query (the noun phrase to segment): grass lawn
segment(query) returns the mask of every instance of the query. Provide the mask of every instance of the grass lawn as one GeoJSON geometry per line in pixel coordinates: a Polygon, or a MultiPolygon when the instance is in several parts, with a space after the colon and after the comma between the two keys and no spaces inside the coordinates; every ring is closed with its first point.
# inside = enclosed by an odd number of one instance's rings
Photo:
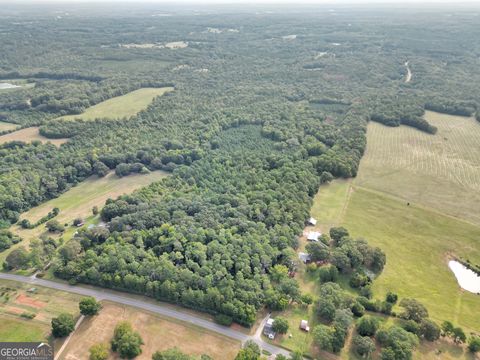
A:
{"type": "Polygon", "coordinates": [[[317,228],[323,232],[329,232],[330,227],[334,226],[340,222],[348,205],[348,201],[351,194],[351,180],[338,179],[322,186],[320,191],[315,196],[313,205],[311,209],[311,216],[315,218],[317,221],[315,228],[317,228]]]}
{"type": "Polygon", "coordinates": [[[11,123],[0,121],[0,132],[3,131],[16,129],[16,128],[20,125],[11,123]]]}
{"type": "Polygon", "coordinates": [[[377,193],[359,188],[355,188],[350,200],[342,225],[348,228],[353,236],[365,237],[370,243],[383,249],[387,255],[387,263],[383,272],[374,283],[374,293],[382,298],[388,290],[397,292],[400,297],[414,297],[426,305],[432,318],[438,321],[450,320],[466,329],[480,331],[480,316],[474,316],[480,307],[480,296],[463,291],[459,287],[453,274],[447,266],[449,256],[454,255],[462,257],[476,263],[480,263],[480,227],[415,206],[407,206],[405,202],[377,193]]]}
{"type": "Polygon", "coordinates": [[[39,141],[43,143],[51,142],[53,145],[59,146],[64,143],[68,142],[68,139],[49,139],[39,134],[39,127],[30,127],[19,130],[0,136],[0,144],[13,141],[22,141],[28,143],[35,141],[39,141]]]}
{"type": "Polygon", "coordinates": [[[1,341],[8,342],[39,342],[46,341],[50,329],[48,325],[37,323],[33,323],[32,320],[25,320],[18,318],[11,318],[5,315],[0,315],[0,337],[1,341]]]}
{"type": "Polygon", "coordinates": [[[160,96],[166,93],[175,90],[171,87],[165,87],[161,88],[144,88],[133,91],[124,95],[112,98],[86,109],[84,113],[77,115],[69,115],[61,117],[61,119],[68,120],[80,119],[87,120],[93,120],[97,118],[117,118],[130,117],[147,108],[149,104],[153,101],[155,97],[160,96]]]}
{"type": "Polygon", "coordinates": [[[419,204],[480,225],[480,159],[480,123],[473,118],[454,116],[431,112],[427,112],[425,118],[439,129],[436,135],[431,135],[406,126],[393,128],[372,122],[368,124],[366,153],[361,161],[357,178],[353,184],[387,193],[401,198],[411,203],[419,204]]]}
{"type": "Polygon", "coordinates": [[[314,313],[313,305],[308,306],[308,307],[300,305],[291,305],[287,310],[280,313],[273,313],[272,317],[280,316],[286,318],[289,324],[289,328],[287,334],[281,335],[277,335],[274,341],[269,340],[265,337],[263,337],[265,340],[273,344],[279,345],[293,351],[301,351],[302,353],[312,355],[311,345],[313,340],[311,332],[305,332],[299,328],[301,320],[308,320],[311,330],[315,325],[315,321],[316,317],[314,313]]]}
{"type": "MultiPolygon", "coordinates": [[[[188,354],[196,355],[207,354],[217,360],[233,360],[240,348],[239,342],[188,324],[161,317],[154,314],[123,305],[105,302],[103,308],[98,316],[85,319],[77,330],[60,358],[65,359],[88,359],[88,350],[94,344],[102,342],[108,344],[113,335],[115,325],[121,321],[129,321],[135,330],[140,333],[145,344],[142,347],[142,354],[135,359],[150,359],[155,351],[164,350],[175,347],[188,354]]],[[[117,358],[114,354],[110,354],[109,359],[117,358]]]]}
{"type": "MultiPolygon", "coordinates": [[[[108,198],[115,198],[123,194],[130,193],[155,181],[159,181],[169,174],[161,171],[155,171],[148,174],[134,174],[120,178],[116,176],[113,172],[102,178],[93,176],[64,193],[57,198],[48,201],[22,214],[21,219],[27,218],[33,223],[45,215],[55,207],[60,208],[60,213],[54,218],[63,223],[71,223],[77,216],[86,220],[84,227],[99,220],[92,216],[92,208],[97,205],[100,209],[108,198]]],[[[46,231],[45,225],[41,225],[33,229],[23,229],[19,226],[14,225],[10,229],[24,239],[24,240],[0,254],[0,262],[2,262],[11,250],[19,246],[27,246],[31,239],[39,236],[46,231]]],[[[78,228],[69,225],[63,235],[64,239],[68,240],[78,228]]]]}

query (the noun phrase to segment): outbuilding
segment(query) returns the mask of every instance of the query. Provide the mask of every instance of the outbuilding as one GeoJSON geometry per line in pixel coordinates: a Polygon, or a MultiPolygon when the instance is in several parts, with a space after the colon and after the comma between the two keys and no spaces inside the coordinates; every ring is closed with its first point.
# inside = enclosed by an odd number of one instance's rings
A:
{"type": "Polygon", "coordinates": [[[306,264],[311,262],[311,258],[310,254],[302,252],[299,252],[298,256],[301,261],[306,264]]]}
{"type": "Polygon", "coordinates": [[[308,224],[312,226],[315,226],[317,224],[317,220],[312,217],[311,216],[308,220],[308,224]]]}
{"type": "Polygon", "coordinates": [[[300,329],[304,331],[309,332],[310,328],[308,324],[308,321],[306,320],[301,320],[300,327],[300,329]]]}
{"type": "Polygon", "coordinates": [[[312,231],[307,233],[307,240],[310,241],[318,242],[319,240],[319,238],[322,234],[320,232],[312,231]]]}

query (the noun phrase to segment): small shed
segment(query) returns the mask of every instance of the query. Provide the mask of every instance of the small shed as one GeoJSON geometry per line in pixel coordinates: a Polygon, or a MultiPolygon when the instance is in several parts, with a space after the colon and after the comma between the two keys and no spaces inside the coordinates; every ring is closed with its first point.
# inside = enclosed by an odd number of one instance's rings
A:
{"type": "Polygon", "coordinates": [[[310,328],[308,324],[308,321],[306,320],[301,320],[300,327],[300,329],[304,331],[309,332],[310,328]]]}
{"type": "Polygon", "coordinates": [[[299,259],[304,263],[306,264],[311,262],[311,258],[310,254],[301,252],[298,255],[299,259]]]}
{"type": "Polygon", "coordinates": [[[315,226],[317,224],[317,220],[312,217],[310,217],[307,222],[308,222],[309,225],[315,226]]]}
{"type": "Polygon", "coordinates": [[[319,240],[319,238],[322,234],[319,232],[312,231],[307,233],[307,240],[310,241],[318,242],[319,240]]]}

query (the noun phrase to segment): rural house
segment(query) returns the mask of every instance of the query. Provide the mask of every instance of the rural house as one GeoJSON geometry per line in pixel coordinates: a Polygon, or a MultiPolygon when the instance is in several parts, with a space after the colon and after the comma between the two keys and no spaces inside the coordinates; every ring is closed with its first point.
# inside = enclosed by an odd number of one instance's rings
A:
{"type": "Polygon", "coordinates": [[[273,318],[269,318],[266,323],[263,329],[263,334],[272,340],[274,339],[276,334],[273,328],[274,319],[273,318]]]}

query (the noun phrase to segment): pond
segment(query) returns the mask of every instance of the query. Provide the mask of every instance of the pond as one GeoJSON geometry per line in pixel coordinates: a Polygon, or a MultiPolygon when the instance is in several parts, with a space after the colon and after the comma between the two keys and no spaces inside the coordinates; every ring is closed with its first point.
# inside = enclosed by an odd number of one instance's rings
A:
{"type": "Polygon", "coordinates": [[[21,86],[8,83],[4,82],[5,83],[0,82],[0,90],[4,89],[8,89],[17,88],[21,87],[21,86]]]}
{"type": "Polygon", "coordinates": [[[454,274],[461,288],[465,290],[476,294],[480,293],[480,276],[473,271],[469,269],[459,262],[454,260],[450,260],[448,264],[449,268],[454,274]]]}

